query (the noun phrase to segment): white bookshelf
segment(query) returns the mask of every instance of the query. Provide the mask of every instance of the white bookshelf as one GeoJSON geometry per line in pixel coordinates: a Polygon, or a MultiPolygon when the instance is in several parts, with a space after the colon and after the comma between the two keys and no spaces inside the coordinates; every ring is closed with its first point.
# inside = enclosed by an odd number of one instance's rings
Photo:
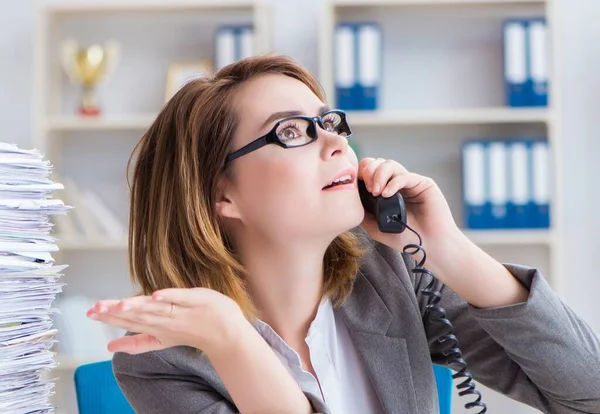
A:
{"type": "Polygon", "coordinates": [[[513,5],[536,4],[546,3],[547,0],[374,0],[370,1],[362,0],[331,0],[331,3],[337,7],[349,7],[353,6],[364,7],[367,3],[369,7],[401,6],[473,6],[480,5],[484,6],[495,5],[513,5]]]}
{"type": "MultiPolygon", "coordinates": [[[[126,162],[133,148],[153,121],[164,104],[167,71],[171,63],[214,59],[213,35],[219,26],[227,24],[252,24],[254,28],[254,51],[261,54],[272,49],[271,9],[265,0],[108,0],[46,2],[37,9],[34,50],[35,132],[33,145],[42,151],[54,165],[56,177],[68,175],[80,189],[90,189],[97,193],[125,224],[128,218],[126,162]],[[114,39],[120,43],[120,56],[113,74],[96,89],[103,112],[99,117],[82,117],[77,114],[79,88],[71,83],[60,64],[59,46],[66,38],[75,38],[82,46],[114,39]]],[[[57,233],[59,251],[55,256],[58,261],[69,265],[63,280],[66,284],[63,295],[83,295],[95,298],[118,298],[132,295],[136,292],[130,281],[126,251],[128,242],[125,233],[122,238],[107,237],[101,232],[92,236],[78,233],[57,233]]],[[[58,378],[54,402],[58,412],[77,413],[72,373],[80,365],[110,358],[108,353],[94,358],[80,358],[59,352],[55,355],[59,365],[49,376],[58,378]]],[[[75,220],[75,210],[68,215],[75,220]]],[[[89,329],[98,324],[90,321],[89,329]]]]}
{"type": "Polygon", "coordinates": [[[550,112],[546,109],[523,109],[519,110],[508,108],[496,107],[498,108],[468,108],[448,109],[398,110],[354,111],[348,111],[348,120],[356,127],[408,126],[419,125],[466,125],[489,124],[506,124],[547,123],[551,118],[550,112]]]}
{"type": "MultiPolygon", "coordinates": [[[[432,177],[442,189],[458,222],[463,223],[462,186],[460,150],[463,140],[470,138],[488,139],[547,137],[552,151],[552,171],[551,228],[536,230],[464,230],[465,234],[475,243],[504,263],[519,263],[538,267],[560,295],[567,276],[563,273],[561,206],[562,168],[559,155],[562,141],[558,132],[560,123],[557,107],[560,102],[557,69],[558,58],[552,28],[553,0],[325,0],[320,26],[318,74],[331,107],[336,105],[334,77],[334,30],[338,22],[378,22],[383,32],[382,81],[378,109],[374,111],[348,111],[348,119],[354,131],[356,143],[362,156],[393,158],[405,165],[409,170],[432,177]],[[507,18],[545,16],[550,27],[550,105],[546,108],[508,108],[504,103],[502,22],[507,18]]],[[[491,412],[532,413],[529,409],[478,385],[491,412]]],[[[465,399],[455,395],[453,411],[464,412],[465,399]]]]}
{"type": "Polygon", "coordinates": [[[157,113],[149,114],[117,114],[103,115],[96,118],[92,118],[88,119],[77,116],[69,115],[53,115],[46,117],[45,125],[43,127],[46,134],[50,134],[64,132],[89,131],[116,131],[121,130],[143,131],[149,127],[156,117],[157,113]]]}

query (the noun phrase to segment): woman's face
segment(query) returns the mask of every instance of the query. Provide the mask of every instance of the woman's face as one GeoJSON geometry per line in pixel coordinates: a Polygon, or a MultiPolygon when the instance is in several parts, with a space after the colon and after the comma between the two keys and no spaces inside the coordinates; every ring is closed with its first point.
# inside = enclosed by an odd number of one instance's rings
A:
{"type": "MultiPolygon", "coordinates": [[[[357,159],[346,138],[318,127],[318,138],[308,145],[287,149],[273,144],[265,146],[232,161],[231,179],[227,185],[226,196],[244,226],[269,238],[281,241],[328,237],[333,238],[339,234],[360,224],[364,214],[356,186],[357,159]],[[327,187],[333,180],[344,176],[351,177],[350,184],[327,187]]],[[[322,114],[325,104],[302,82],[286,76],[268,74],[245,83],[234,96],[235,109],[240,119],[239,125],[232,143],[232,150],[236,150],[269,132],[277,122],[293,113],[300,115],[317,116],[322,114]]],[[[292,130],[284,133],[294,135],[294,124],[291,123],[292,130]]]]}

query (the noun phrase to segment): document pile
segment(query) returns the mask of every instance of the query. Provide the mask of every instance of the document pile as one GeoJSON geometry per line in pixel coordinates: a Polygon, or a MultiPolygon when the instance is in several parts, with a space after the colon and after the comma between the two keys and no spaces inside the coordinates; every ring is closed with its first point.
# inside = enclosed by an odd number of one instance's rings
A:
{"type": "Polygon", "coordinates": [[[63,284],[58,282],[66,266],[56,266],[50,252],[58,250],[54,238],[50,236],[53,225],[50,221],[50,214],[66,214],[71,207],[66,206],[59,200],[50,198],[52,191],[62,189],[62,185],[52,182],[49,178],[53,166],[36,150],[23,150],[14,145],[0,142],[0,413],[6,414],[39,413],[54,413],[54,408],[49,401],[53,392],[54,383],[43,375],[57,365],[52,350],[56,332],[51,319],[52,305],[57,294],[61,292],[63,284]]]}

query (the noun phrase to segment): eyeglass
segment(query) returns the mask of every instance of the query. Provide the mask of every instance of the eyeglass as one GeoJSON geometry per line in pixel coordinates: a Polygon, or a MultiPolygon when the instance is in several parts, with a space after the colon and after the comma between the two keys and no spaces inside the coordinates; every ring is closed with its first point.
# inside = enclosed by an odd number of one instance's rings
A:
{"type": "Polygon", "coordinates": [[[352,133],[346,119],[346,115],[344,111],[340,110],[330,110],[319,116],[314,117],[304,116],[291,116],[278,121],[269,133],[253,141],[228,155],[225,161],[226,164],[240,157],[269,144],[275,144],[285,148],[295,148],[307,145],[313,142],[318,138],[317,125],[325,130],[347,138],[348,139],[352,137],[352,133]]]}

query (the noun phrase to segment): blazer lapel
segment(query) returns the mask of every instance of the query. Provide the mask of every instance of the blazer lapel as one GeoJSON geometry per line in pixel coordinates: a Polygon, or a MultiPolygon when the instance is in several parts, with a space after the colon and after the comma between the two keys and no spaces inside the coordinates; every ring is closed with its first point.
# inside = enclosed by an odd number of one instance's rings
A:
{"type": "Polygon", "coordinates": [[[417,413],[416,399],[411,376],[410,364],[405,338],[386,336],[392,320],[392,316],[382,299],[367,278],[359,272],[352,293],[338,311],[346,322],[353,343],[364,364],[375,390],[386,413],[417,413]]]}

